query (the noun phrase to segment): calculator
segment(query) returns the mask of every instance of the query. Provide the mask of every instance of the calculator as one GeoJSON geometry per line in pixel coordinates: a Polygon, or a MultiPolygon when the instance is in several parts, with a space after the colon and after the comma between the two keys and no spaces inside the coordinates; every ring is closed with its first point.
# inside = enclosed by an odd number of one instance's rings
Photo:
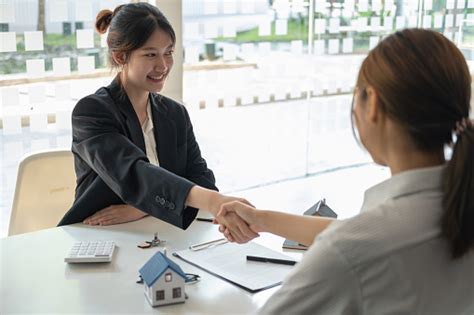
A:
{"type": "Polygon", "coordinates": [[[104,241],[101,240],[97,241],[88,241],[76,242],[72,247],[68,255],[64,259],[65,262],[70,263],[90,263],[107,262],[111,262],[114,250],[115,250],[115,243],[112,241],[104,241]]]}

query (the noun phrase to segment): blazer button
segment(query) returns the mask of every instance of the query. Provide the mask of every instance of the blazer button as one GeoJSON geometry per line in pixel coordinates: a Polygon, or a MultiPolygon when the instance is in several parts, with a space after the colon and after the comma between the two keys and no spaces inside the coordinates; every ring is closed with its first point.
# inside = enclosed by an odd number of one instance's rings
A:
{"type": "Polygon", "coordinates": [[[165,201],[165,205],[163,205],[167,208],[169,208],[170,203],[167,201],[165,201]]]}
{"type": "Polygon", "coordinates": [[[173,210],[175,209],[175,204],[171,202],[169,206],[170,209],[173,210]]]}
{"type": "Polygon", "coordinates": [[[160,203],[162,206],[166,203],[165,202],[164,198],[162,198],[160,199],[160,203]]]}
{"type": "Polygon", "coordinates": [[[161,200],[160,196],[156,195],[158,196],[155,196],[155,202],[160,203],[160,198],[161,200]]]}

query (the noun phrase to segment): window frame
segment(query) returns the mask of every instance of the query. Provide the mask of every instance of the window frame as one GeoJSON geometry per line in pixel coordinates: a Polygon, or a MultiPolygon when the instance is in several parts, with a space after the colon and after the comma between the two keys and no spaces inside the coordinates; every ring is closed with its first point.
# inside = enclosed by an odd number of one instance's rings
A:
{"type": "Polygon", "coordinates": [[[182,296],[182,288],[180,287],[175,287],[177,288],[173,288],[172,295],[173,299],[181,298],[182,296]]]}
{"type": "Polygon", "coordinates": [[[156,290],[155,293],[155,297],[157,301],[160,301],[165,300],[165,290],[156,290]]]}

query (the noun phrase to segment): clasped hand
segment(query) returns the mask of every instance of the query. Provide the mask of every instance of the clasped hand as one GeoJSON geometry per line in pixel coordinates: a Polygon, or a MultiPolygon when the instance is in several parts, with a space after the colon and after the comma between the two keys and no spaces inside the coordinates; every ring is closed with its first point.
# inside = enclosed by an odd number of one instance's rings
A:
{"type": "Polygon", "coordinates": [[[217,209],[212,211],[215,215],[214,223],[220,225],[219,229],[226,237],[230,242],[245,243],[259,236],[255,231],[251,229],[247,223],[239,216],[234,212],[229,211],[224,213],[222,211],[224,205],[236,202],[247,205],[248,207],[253,208],[253,207],[246,199],[220,195],[220,197],[216,205],[217,209]]]}
{"type": "Polygon", "coordinates": [[[258,236],[258,232],[264,231],[263,230],[258,221],[258,211],[249,202],[244,199],[237,198],[233,200],[222,204],[219,211],[216,216],[215,221],[216,223],[220,224],[219,230],[230,242],[245,243],[258,236]]]}

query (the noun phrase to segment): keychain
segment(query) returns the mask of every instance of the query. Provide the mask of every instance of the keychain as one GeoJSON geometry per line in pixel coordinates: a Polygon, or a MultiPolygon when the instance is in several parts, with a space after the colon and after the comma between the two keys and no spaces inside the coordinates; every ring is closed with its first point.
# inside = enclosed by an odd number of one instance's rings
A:
{"type": "Polygon", "coordinates": [[[138,245],[136,246],[143,249],[147,248],[154,247],[156,247],[162,245],[163,245],[167,242],[164,240],[160,240],[158,237],[158,233],[154,233],[154,238],[150,241],[145,241],[145,243],[142,243],[138,245]]]}

